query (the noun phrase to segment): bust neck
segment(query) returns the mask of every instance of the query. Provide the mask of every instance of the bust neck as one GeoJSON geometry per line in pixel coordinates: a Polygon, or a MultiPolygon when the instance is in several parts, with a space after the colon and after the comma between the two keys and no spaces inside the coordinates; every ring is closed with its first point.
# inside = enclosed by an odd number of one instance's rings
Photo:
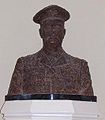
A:
{"type": "Polygon", "coordinates": [[[63,48],[61,47],[56,48],[58,49],[50,50],[46,48],[44,47],[43,46],[42,50],[47,57],[50,58],[59,58],[64,52],[63,48]]]}

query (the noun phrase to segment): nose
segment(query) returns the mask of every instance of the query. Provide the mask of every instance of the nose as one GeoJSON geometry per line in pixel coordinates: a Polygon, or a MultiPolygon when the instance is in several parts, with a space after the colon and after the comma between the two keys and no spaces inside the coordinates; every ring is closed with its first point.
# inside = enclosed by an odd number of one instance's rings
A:
{"type": "Polygon", "coordinates": [[[55,32],[55,28],[52,24],[52,31],[55,32]]]}
{"type": "Polygon", "coordinates": [[[56,31],[54,27],[52,29],[52,36],[55,36],[56,35],[56,31]]]}
{"type": "Polygon", "coordinates": [[[52,34],[53,38],[55,35],[54,31],[52,34]]]}

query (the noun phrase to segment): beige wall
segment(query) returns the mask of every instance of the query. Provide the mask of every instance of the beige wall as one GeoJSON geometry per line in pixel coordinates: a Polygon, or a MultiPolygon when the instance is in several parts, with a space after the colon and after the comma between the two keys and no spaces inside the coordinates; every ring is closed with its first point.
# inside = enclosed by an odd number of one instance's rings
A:
{"type": "Polygon", "coordinates": [[[64,41],[63,46],[66,51],[71,55],[86,59],[89,63],[89,66],[93,83],[93,86],[95,94],[98,98],[98,106],[101,113],[102,120],[104,120],[105,118],[103,118],[105,114],[105,59],[105,0],[0,0],[0,107],[3,103],[5,94],[7,94],[9,84],[11,77],[17,58],[29,54],[31,54],[37,51],[42,47],[41,43],[42,43],[40,38],[38,32],[39,25],[35,24],[32,22],[32,18],[35,13],[42,8],[50,4],[56,4],[61,6],[67,9],[71,14],[71,20],[67,21],[66,26],[67,32],[64,41]]]}

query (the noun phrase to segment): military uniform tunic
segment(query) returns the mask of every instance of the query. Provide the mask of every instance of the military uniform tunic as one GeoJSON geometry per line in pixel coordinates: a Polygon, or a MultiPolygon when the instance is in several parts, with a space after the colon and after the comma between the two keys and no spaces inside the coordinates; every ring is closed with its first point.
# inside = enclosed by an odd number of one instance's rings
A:
{"type": "Polygon", "coordinates": [[[63,51],[60,53],[52,60],[42,51],[44,50],[40,50],[40,51],[32,55],[25,56],[18,59],[12,77],[9,90],[8,93],[8,95],[30,94],[37,94],[56,93],[61,94],[80,95],[84,95],[91,96],[93,95],[93,91],[91,81],[91,79],[88,66],[86,61],[82,59],[77,58],[70,55],[69,55],[63,51]]]}

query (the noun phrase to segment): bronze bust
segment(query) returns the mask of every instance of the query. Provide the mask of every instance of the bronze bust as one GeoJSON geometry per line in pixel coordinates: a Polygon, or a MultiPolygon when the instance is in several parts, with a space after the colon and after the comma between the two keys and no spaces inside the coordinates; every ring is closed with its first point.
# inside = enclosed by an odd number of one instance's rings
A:
{"type": "Polygon", "coordinates": [[[51,94],[49,93],[56,94],[62,94],[79,95],[92,96],[94,95],[92,87],[92,83],[89,71],[88,65],[86,61],[82,59],[74,57],[68,54],[63,50],[62,46],[62,42],[66,31],[64,27],[64,23],[70,18],[70,15],[68,11],[61,7],[56,5],[52,5],[47,7],[46,7],[38,12],[33,18],[33,22],[40,24],[40,27],[39,32],[41,37],[43,41],[43,46],[41,50],[34,54],[25,56],[18,59],[12,77],[8,93],[8,95],[30,94],[51,94]]]}

